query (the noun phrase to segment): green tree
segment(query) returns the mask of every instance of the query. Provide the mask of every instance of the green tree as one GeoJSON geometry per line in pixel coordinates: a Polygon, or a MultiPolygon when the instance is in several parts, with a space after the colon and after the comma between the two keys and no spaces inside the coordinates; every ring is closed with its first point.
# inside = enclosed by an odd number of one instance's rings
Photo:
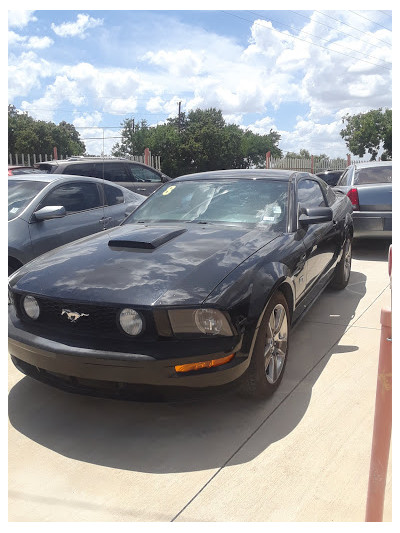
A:
{"type": "Polygon", "coordinates": [[[311,159],[311,155],[308,150],[304,149],[300,149],[299,153],[293,152],[287,152],[285,156],[286,158],[295,159],[311,159]]]}
{"type": "Polygon", "coordinates": [[[244,131],[242,139],[242,151],[245,162],[245,168],[256,167],[261,168],[265,168],[266,158],[267,151],[271,152],[271,157],[280,158],[282,155],[282,151],[277,147],[281,137],[277,132],[275,132],[271,129],[269,133],[264,135],[256,134],[249,130],[244,131]]]}
{"type": "Polygon", "coordinates": [[[141,155],[147,146],[154,155],[161,156],[162,168],[164,172],[172,177],[184,174],[212,170],[219,170],[232,168],[265,167],[265,157],[268,150],[276,157],[281,157],[281,150],[277,147],[281,136],[272,130],[266,135],[259,135],[233,124],[226,124],[221,111],[214,108],[203,110],[197,109],[173,118],[168,119],[165,124],[149,127],[145,121],[137,123],[132,119],[125,119],[121,125],[122,129],[122,138],[120,143],[116,143],[112,150],[113,155],[141,155]]]}
{"type": "Polygon", "coordinates": [[[121,125],[122,129],[121,134],[121,141],[115,144],[112,150],[112,155],[119,157],[129,155],[136,155],[143,154],[145,148],[148,147],[150,135],[151,137],[150,129],[146,120],[142,120],[138,122],[133,118],[129,118],[124,120],[121,125]]]}
{"type": "Polygon", "coordinates": [[[379,151],[382,147],[384,151],[381,158],[391,159],[392,155],[392,111],[390,108],[383,111],[381,107],[379,109],[353,115],[347,114],[341,119],[345,126],[340,133],[351,153],[362,158],[367,151],[371,155],[371,160],[376,160],[379,151]]]}
{"type": "Polygon", "coordinates": [[[26,112],[21,113],[12,105],[8,105],[8,152],[22,154],[52,154],[55,146],[59,155],[82,155],[85,151],[85,145],[80,139],[79,134],[73,125],[63,121],[57,126],[55,123],[32,119],[26,112]]]}

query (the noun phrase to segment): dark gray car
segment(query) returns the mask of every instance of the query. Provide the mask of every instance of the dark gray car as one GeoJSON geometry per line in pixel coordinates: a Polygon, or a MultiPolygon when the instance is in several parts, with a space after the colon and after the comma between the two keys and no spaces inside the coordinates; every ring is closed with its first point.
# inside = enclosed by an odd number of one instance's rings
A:
{"type": "Polygon", "coordinates": [[[146,197],[97,178],[51,174],[33,174],[29,175],[9,177],[8,224],[8,265],[9,275],[21,266],[35,257],[55,248],[85,236],[119,225],[146,197]]]}
{"type": "Polygon", "coordinates": [[[344,172],[334,189],[337,192],[341,192],[347,195],[351,200],[353,208],[354,237],[369,238],[391,238],[392,234],[392,161],[386,161],[376,162],[372,161],[367,163],[361,163],[350,165],[344,172]]]}

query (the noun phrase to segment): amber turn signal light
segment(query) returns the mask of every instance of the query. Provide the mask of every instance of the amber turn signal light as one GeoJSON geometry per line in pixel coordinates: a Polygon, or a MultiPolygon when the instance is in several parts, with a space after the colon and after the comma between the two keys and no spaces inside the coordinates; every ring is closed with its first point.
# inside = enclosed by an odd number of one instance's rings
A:
{"type": "Polygon", "coordinates": [[[211,360],[202,362],[199,362],[175,366],[176,372],[187,372],[195,370],[199,370],[205,368],[209,368],[222,365],[227,363],[232,360],[235,354],[233,353],[228,356],[221,358],[211,360]]]}

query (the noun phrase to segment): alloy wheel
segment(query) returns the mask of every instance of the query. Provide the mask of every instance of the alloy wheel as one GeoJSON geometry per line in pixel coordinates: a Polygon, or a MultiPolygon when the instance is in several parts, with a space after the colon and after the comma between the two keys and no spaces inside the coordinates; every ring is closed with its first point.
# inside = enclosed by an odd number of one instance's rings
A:
{"type": "Polygon", "coordinates": [[[349,278],[351,270],[352,250],[351,240],[347,240],[345,249],[344,254],[344,273],[346,281],[349,278]]]}
{"type": "Polygon", "coordinates": [[[283,369],[287,352],[288,340],[288,320],[285,308],[282,304],[277,304],[272,311],[268,322],[266,343],[264,352],[265,372],[267,381],[271,384],[273,384],[277,382],[283,369]]]}

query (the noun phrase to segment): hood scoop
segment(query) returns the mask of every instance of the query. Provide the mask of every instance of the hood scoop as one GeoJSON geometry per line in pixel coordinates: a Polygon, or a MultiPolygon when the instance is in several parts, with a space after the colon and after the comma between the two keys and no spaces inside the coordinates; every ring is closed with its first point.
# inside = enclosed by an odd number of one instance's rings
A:
{"type": "Polygon", "coordinates": [[[171,231],[171,229],[167,228],[144,227],[138,230],[134,231],[129,235],[120,238],[112,239],[107,243],[110,248],[125,248],[147,250],[153,250],[187,231],[185,228],[171,231]]]}

